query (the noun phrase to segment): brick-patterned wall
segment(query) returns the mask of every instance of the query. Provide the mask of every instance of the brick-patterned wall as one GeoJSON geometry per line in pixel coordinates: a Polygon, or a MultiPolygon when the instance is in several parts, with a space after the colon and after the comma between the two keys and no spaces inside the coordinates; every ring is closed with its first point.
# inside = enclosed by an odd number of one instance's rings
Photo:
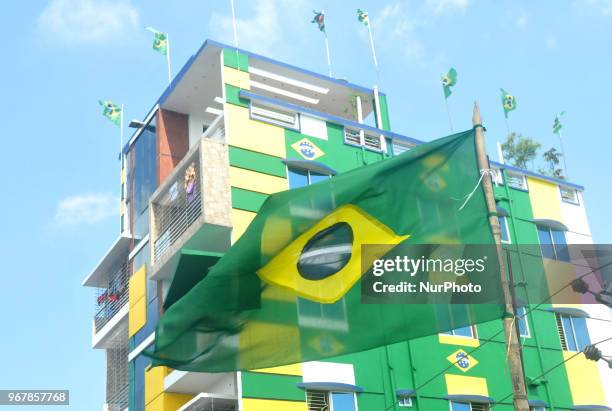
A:
{"type": "Polygon", "coordinates": [[[183,114],[167,110],[159,109],[157,117],[157,134],[158,172],[158,184],[161,184],[179,162],[185,155],[189,149],[188,122],[188,116],[183,114]]]}

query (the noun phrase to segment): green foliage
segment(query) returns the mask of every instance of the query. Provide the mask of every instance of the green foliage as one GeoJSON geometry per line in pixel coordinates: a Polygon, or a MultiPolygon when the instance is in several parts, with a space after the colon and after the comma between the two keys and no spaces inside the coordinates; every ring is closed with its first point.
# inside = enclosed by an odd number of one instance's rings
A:
{"type": "Polygon", "coordinates": [[[528,169],[528,164],[532,162],[536,157],[541,144],[528,137],[523,137],[522,135],[512,132],[507,137],[506,141],[502,144],[502,148],[504,159],[512,165],[519,168],[528,169]]]}
{"type": "Polygon", "coordinates": [[[558,167],[563,154],[553,147],[547,151],[543,153],[542,157],[545,163],[545,167],[540,168],[539,171],[542,174],[552,177],[560,179],[565,179],[562,169],[558,167]]]}

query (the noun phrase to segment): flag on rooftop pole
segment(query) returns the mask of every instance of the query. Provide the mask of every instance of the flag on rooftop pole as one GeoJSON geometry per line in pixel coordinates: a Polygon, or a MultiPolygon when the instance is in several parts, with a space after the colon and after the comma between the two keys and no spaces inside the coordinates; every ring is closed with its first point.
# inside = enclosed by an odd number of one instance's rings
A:
{"type": "Polygon", "coordinates": [[[104,108],[102,113],[107,119],[117,126],[121,127],[122,113],[122,107],[114,103],[110,100],[99,100],[99,104],[104,108]]]}
{"type": "Polygon", "coordinates": [[[517,102],[515,96],[509,93],[502,88],[500,88],[501,94],[501,101],[504,112],[505,120],[506,125],[508,134],[510,134],[510,128],[508,122],[508,113],[515,110],[517,102]]]}
{"type": "MultiPolygon", "coordinates": [[[[502,318],[504,304],[449,304],[447,300],[440,304],[367,304],[362,301],[361,281],[371,272],[374,259],[407,245],[448,244],[494,244],[484,191],[479,185],[480,177],[474,131],[470,130],[414,147],[402,155],[343,173],[315,184],[270,195],[240,239],[210,268],[202,280],[168,305],[156,328],[154,349],[144,354],[152,358],[154,366],[165,365],[181,370],[208,372],[257,369],[321,359],[364,350],[467,325],[502,318]],[[385,245],[373,252],[365,248],[369,243],[385,245]],[[462,210],[457,210],[467,193],[471,193],[462,210]]],[[[480,278],[488,284],[499,283],[500,273],[485,271],[480,278]]],[[[178,272],[170,288],[185,289],[178,272]]],[[[499,268],[497,254],[492,257],[499,268]]]]}
{"type": "Polygon", "coordinates": [[[452,133],[453,129],[452,121],[448,105],[448,98],[452,93],[452,87],[456,86],[457,80],[457,73],[456,69],[451,67],[447,73],[441,77],[441,81],[443,89],[445,100],[445,105],[451,131],[452,133]]]}
{"type": "Polygon", "coordinates": [[[357,9],[357,15],[358,21],[362,23],[366,27],[368,31],[370,44],[372,55],[377,77],[378,86],[380,86],[380,77],[379,70],[375,48],[372,31],[372,27],[369,15],[367,11],[361,9],[357,9]]]}
{"type": "Polygon", "coordinates": [[[324,34],[326,50],[329,77],[332,77],[331,59],[330,54],[329,43],[326,31],[325,20],[325,15],[324,11],[313,11],[314,15],[312,22],[317,24],[319,30],[324,34]]]}
{"type": "Polygon", "coordinates": [[[169,34],[160,31],[152,27],[148,26],[144,28],[154,34],[154,41],[152,47],[153,49],[166,57],[168,72],[168,78],[170,84],[172,77],[171,70],[170,49],[169,34]]]}

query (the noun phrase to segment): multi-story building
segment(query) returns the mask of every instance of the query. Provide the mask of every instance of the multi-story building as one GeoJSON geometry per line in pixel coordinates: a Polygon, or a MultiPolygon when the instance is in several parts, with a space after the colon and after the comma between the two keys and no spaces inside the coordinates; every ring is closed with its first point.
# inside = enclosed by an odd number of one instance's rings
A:
{"type": "MultiPolygon", "coordinates": [[[[391,131],[386,96],[380,91],[325,76],[208,40],[181,70],[142,122],[133,121],[130,125],[136,129],[123,151],[122,172],[121,235],[82,284],[97,288],[92,346],[107,351],[106,410],[313,410],[449,410],[462,410],[512,409],[510,380],[501,320],[460,328],[435,335],[320,361],[250,371],[226,373],[187,372],[151,366],[143,351],[153,343],[156,323],[168,305],[186,291],[169,285],[177,274],[183,278],[182,284],[195,284],[245,230],[268,195],[283,190],[300,187],[367,164],[395,156],[421,143],[391,131]]],[[[602,410],[612,405],[610,372],[579,355],[547,373],[549,369],[581,350],[590,340],[600,338],[602,323],[594,323],[586,309],[547,304],[531,311],[521,308],[526,317],[518,319],[530,401],[534,410],[602,410]]],[[[493,165],[502,171],[495,187],[504,243],[541,244],[547,270],[569,271],[564,244],[591,242],[581,186],[497,163],[493,165]]],[[[345,314],[341,306],[329,310],[299,306],[300,326],[319,325],[342,326],[345,314]]],[[[337,349],[332,341],[320,349],[332,356],[337,349]]],[[[423,218],[442,218],[433,210],[423,210],[423,218]]],[[[596,316],[610,319],[610,310],[599,310],[596,316]]]]}

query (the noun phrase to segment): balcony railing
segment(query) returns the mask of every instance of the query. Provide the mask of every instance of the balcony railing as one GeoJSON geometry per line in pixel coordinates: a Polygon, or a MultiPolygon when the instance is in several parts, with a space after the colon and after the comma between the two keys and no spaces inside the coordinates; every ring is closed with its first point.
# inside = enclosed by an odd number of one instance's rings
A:
{"type": "Polygon", "coordinates": [[[227,192],[227,202],[220,207],[216,204],[225,199],[221,190],[226,187],[229,191],[229,181],[222,180],[228,178],[227,151],[223,116],[221,115],[207,128],[199,142],[194,145],[151,197],[151,218],[150,222],[151,254],[154,273],[159,267],[159,263],[165,261],[205,224],[225,225],[225,220],[219,217],[218,209],[231,209],[231,201],[227,192]]]}
{"type": "Polygon", "coordinates": [[[115,274],[111,276],[107,288],[96,288],[96,313],[94,317],[95,333],[99,332],[119,311],[128,301],[129,275],[129,266],[127,262],[119,268],[115,274]]]}

